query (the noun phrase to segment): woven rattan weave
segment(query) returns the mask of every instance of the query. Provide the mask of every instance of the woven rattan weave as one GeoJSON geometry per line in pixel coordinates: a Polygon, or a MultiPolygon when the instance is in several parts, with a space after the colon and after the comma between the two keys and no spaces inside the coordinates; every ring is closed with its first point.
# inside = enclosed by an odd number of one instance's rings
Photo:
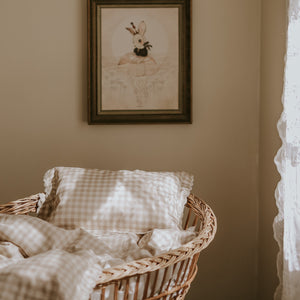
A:
{"type": "MultiPolygon", "coordinates": [[[[154,257],[137,260],[117,267],[106,269],[102,272],[94,289],[100,295],[100,299],[104,300],[106,295],[105,290],[113,291],[113,300],[125,299],[123,300],[131,299],[135,300],[142,299],[152,300],[159,299],[184,299],[197,272],[197,263],[200,252],[207,247],[214,237],[217,227],[215,215],[209,206],[202,200],[192,194],[187,199],[185,216],[183,226],[185,230],[191,226],[196,226],[197,235],[194,239],[178,249],[173,250],[154,257]],[[118,297],[118,291],[122,288],[124,291],[122,298],[118,297]],[[139,286],[143,279],[143,290],[139,286]],[[130,288],[134,282],[134,292],[130,288]],[[166,276],[171,273],[172,276],[166,276]]],[[[13,214],[22,214],[35,213],[38,205],[39,194],[10,202],[6,204],[0,205],[0,213],[13,214]]]]}

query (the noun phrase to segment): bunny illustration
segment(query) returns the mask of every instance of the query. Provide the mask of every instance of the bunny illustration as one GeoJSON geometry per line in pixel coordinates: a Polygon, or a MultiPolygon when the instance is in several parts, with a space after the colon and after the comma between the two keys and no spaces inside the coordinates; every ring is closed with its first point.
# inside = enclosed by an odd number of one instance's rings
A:
{"type": "Polygon", "coordinates": [[[129,68],[128,71],[130,75],[137,76],[143,76],[152,75],[158,71],[158,66],[155,60],[149,53],[152,47],[152,45],[147,40],[145,36],[146,28],[146,24],[144,21],[140,21],[137,29],[133,22],[130,23],[132,27],[126,27],[126,29],[132,34],[133,51],[122,56],[118,64],[119,66],[129,64],[129,68]]]}
{"type": "Polygon", "coordinates": [[[146,31],[146,25],[144,21],[141,21],[137,30],[133,22],[131,22],[131,26],[133,27],[126,27],[127,30],[133,35],[134,53],[138,56],[146,57],[148,54],[148,50],[152,47],[146,39],[144,35],[146,31]]]}

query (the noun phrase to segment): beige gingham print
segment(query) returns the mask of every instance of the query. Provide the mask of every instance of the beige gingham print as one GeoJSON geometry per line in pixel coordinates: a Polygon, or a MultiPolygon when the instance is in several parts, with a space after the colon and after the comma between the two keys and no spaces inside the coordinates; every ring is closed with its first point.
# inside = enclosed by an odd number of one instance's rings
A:
{"type": "MultiPolygon", "coordinates": [[[[195,232],[186,230],[172,230],[162,229],[149,232],[143,237],[134,233],[105,232],[93,230],[87,232],[80,228],[72,230],[63,229],[38,218],[22,215],[10,215],[0,214],[0,300],[8,300],[23,299],[27,300],[58,299],[62,300],[71,299],[87,300],[102,270],[111,267],[142,258],[149,257],[164,251],[180,247],[183,242],[187,242],[195,237],[195,232]]],[[[107,299],[113,299],[114,292],[107,290],[107,299]]],[[[141,288],[146,280],[145,275],[140,281],[141,288]]],[[[92,298],[96,300],[97,292],[92,298]]],[[[117,293],[121,294],[125,292],[121,290],[117,293]]]]}
{"type": "Polygon", "coordinates": [[[185,172],[148,172],[139,170],[131,171],[124,170],[116,171],[62,167],[58,167],[48,170],[44,177],[46,199],[39,211],[38,216],[60,227],[69,229],[78,228],[92,229],[107,231],[143,233],[155,228],[164,229],[175,229],[180,228],[184,204],[191,190],[193,182],[193,176],[185,172]]]}
{"type": "Polygon", "coordinates": [[[92,250],[89,249],[93,241],[86,243],[89,238],[85,238],[85,247],[78,246],[74,248],[83,233],[81,229],[70,231],[58,228],[40,219],[27,216],[13,216],[0,214],[0,300],[31,300],[54,299],[65,300],[74,299],[81,300],[88,299],[91,292],[102,269],[98,264],[99,259],[92,250]]]}
{"type": "Polygon", "coordinates": [[[92,291],[95,284],[95,279],[97,274],[95,271],[97,266],[94,255],[88,251],[80,251],[76,253],[69,253],[62,250],[56,249],[19,261],[15,264],[10,264],[4,268],[0,268],[0,299],[7,300],[18,300],[16,299],[29,300],[55,299],[64,300],[75,299],[80,300],[89,299],[89,296],[92,291]]]}

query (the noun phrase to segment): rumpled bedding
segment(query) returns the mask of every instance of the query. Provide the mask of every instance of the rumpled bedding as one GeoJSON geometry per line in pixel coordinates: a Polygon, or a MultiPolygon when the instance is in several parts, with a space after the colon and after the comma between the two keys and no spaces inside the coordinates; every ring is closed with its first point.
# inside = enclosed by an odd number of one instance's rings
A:
{"type": "MultiPolygon", "coordinates": [[[[183,231],[179,230],[155,229],[143,235],[127,233],[92,231],[88,232],[82,229],[66,230],[55,226],[38,218],[29,216],[0,214],[0,300],[24,300],[55,299],[59,300],[72,299],[82,300],[91,298],[96,299],[98,293],[91,294],[96,282],[103,269],[115,266],[138,259],[153,256],[179,247],[191,240],[195,237],[195,233],[192,229],[183,231]]],[[[107,299],[112,297],[107,289],[107,299]]]]}

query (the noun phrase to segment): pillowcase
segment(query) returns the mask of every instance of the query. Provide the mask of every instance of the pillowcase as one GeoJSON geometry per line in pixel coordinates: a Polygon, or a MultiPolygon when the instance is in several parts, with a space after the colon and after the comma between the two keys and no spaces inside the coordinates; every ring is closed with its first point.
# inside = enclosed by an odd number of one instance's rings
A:
{"type": "Polygon", "coordinates": [[[122,170],[116,171],[63,167],[57,167],[47,171],[44,176],[45,194],[45,200],[38,212],[38,217],[48,221],[56,226],[68,229],[81,228],[93,230],[144,233],[152,229],[176,229],[181,228],[181,224],[184,206],[192,188],[193,176],[185,172],[149,172],[138,170],[132,171],[122,170]]]}

